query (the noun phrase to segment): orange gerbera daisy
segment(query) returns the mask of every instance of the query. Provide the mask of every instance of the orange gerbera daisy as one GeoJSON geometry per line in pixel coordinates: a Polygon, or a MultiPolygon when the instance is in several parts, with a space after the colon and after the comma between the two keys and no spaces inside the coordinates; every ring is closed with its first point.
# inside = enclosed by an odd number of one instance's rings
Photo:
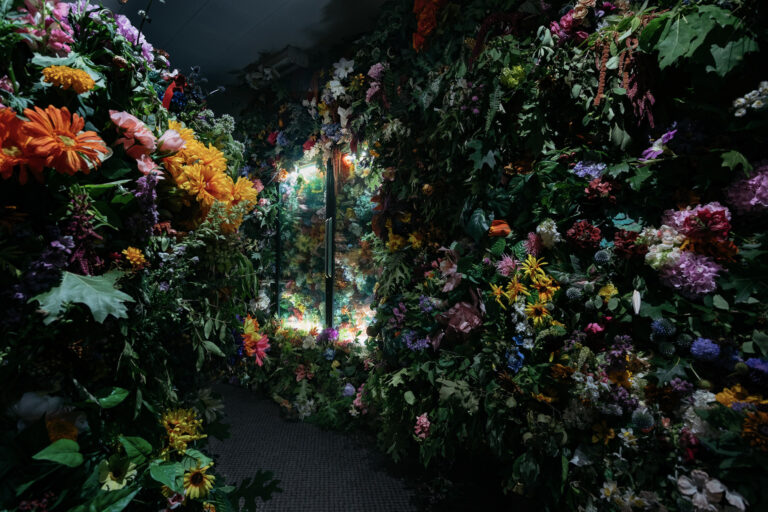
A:
{"type": "Polygon", "coordinates": [[[13,110],[6,108],[0,110],[0,175],[4,179],[9,179],[12,175],[14,168],[20,169],[19,180],[21,184],[25,184],[27,180],[27,169],[32,172],[37,181],[42,181],[42,173],[43,163],[40,159],[28,157],[27,143],[29,139],[22,131],[23,121],[17,117],[13,110]]]}
{"type": "Polygon", "coordinates": [[[71,114],[66,107],[59,109],[51,105],[44,110],[38,107],[31,109],[25,109],[24,115],[30,120],[23,125],[24,132],[29,136],[28,145],[33,157],[44,159],[45,165],[54,168],[57,172],[73,176],[78,171],[88,174],[91,166],[98,167],[101,162],[99,155],[107,153],[107,148],[95,132],[91,131],[82,132],[85,122],[78,114],[71,114]]]}
{"type": "Polygon", "coordinates": [[[209,166],[198,164],[185,166],[177,179],[179,187],[195,197],[200,204],[205,208],[210,208],[216,200],[228,203],[233,200],[233,194],[234,184],[229,176],[209,166]]]}

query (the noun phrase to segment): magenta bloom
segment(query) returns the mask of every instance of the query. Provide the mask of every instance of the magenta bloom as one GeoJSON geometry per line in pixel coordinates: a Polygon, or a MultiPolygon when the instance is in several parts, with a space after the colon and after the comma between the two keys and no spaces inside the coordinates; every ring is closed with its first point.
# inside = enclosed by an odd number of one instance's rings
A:
{"type": "Polygon", "coordinates": [[[661,272],[661,279],[664,284],[672,288],[682,295],[689,298],[696,298],[715,291],[717,286],[716,280],[722,268],[710,257],[688,251],[684,251],[678,261],[674,264],[663,268],[661,272]]]}
{"type": "MultiPolygon", "coordinates": [[[[26,14],[23,19],[29,26],[21,30],[32,35],[40,41],[46,42],[48,48],[60,56],[64,56],[72,50],[69,44],[74,42],[72,26],[68,24],[69,3],[58,0],[25,0],[25,8],[21,8],[19,11],[26,14]],[[41,26],[41,18],[45,11],[44,30],[41,26]],[[45,1],[45,9],[43,9],[43,1],[45,1]]],[[[35,48],[39,50],[39,44],[29,39],[25,40],[35,48]]]]}
{"type": "Polygon", "coordinates": [[[386,69],[386,65],[380,62],[373,65],[369,70],[367,74],[371,78],[376,81],[380,81],[384,72],[386,69]]]}
{"type": "Polygon", "coordinates": [[[677,131],[675,128],[663,134],[659,139],[655,140],[651,146],[643,152],[640,160],[645,161],[655,159],[664,153],[666,144],[673,139],[677,131]]]}
{"type": "Polygon", "coordinates": [[[597,335],[605,330],[602,326],[596,323],[590,323],[585,327],[584,331],[589,334],[593,335],[597,335]]]}
{"type": "Polygon", "coordinates": [[[507,277],[515,271],[517,267],[517,261],[512,256],[508,255],[504,255],[500,261],[496,265],[497,271],[503,276],[507,277]]]}

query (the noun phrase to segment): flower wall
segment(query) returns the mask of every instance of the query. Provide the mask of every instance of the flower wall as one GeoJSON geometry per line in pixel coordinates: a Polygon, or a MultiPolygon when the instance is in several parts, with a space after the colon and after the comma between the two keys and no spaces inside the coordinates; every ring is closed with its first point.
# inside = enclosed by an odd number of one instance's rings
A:
{"type": "MultiPolygon", "coordinates": [[[[471,474],[480,489],[502,492],[507,503],[557,510],[759,510],[767,506],[761,494],[768,447],[768,335],[766,331],[766,156],[761,143],[766,135],[766,78],[760,68],[767,19],[755,1],[660,1],[656,7],[628,1],[559,3],[494,0],[466,3],[436,0],[388,2],[375,30],[355,43],[319,80],[301,103],[284,101],[278,112],[249,120],[252,154],[267,174],[307,155],[328,158],[336,147],[356,153],[365,142],[382,181],[374,200],[372,256],[379,273],[360,399],[384,449],[396,459],[419,460],[433,478],[432,492],[449,498],[471,474]]],[[[273,90],[268,69],[248,75],[259,96],[273,90]]]]}
{"type": "Polygon", "coordinates": [[[186,77],[169,67],[168,55],[152,46],[126,18],[87,2],[29,0],[0,2],[0,197],[0,271],[3,337],[0,343],[0,369],[2,418],[0,508],[18,510],[171,510],[182,506],[194,510],[232,510],[229,501],[245,497],[248,509],[277,489],[267,473],[257,473],[237,489],[226,485],[204,447],[207,435],[224,436],[219,419],[223,405],[207,387],[223,368],[225,354],[235,352],[233,340],[248,337],[247,326],[236,315],[256,312],[258,251],[253,242],[238,230],[258,231],[260,182],[238,176],[245,147],[233,138],[234,120],[208,111],[195,71],[186,77]]]}

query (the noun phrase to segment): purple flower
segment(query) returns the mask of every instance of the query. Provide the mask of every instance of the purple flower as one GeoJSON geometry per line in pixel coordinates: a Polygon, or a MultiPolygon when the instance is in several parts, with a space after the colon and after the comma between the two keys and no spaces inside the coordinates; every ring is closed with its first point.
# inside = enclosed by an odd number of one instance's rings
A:
{"type": "Polygon", "coordinates": [[[356,391],[355,387],[351,384],[347,383],[343,389],[342,392],[342,396],[346,397],[350,397],[356,395],[356,391]]]}
{"type": "Polygon", "coordinates": [[[332,342],[338,339],[339,335],[338,331],[331,327],[323,329],[317,336],[316,341],[319,344],[325,343],[332,342]]]}
{"type": "Polygon", "coordinates": [[[730,187],[727,193],[728,200],[740,214],[753,213],[761,213],[768,210],[768,165],[763,165],[757,169],[755,173],[750,177],[736,182],[730,187]]]}
{"type": "Polygon", "coordinates": [[[375,95],[381,90],[381,88],[380,83],[376,82],[373,82],[369,87],[366,93],[366,102],[370,103],[375,95]]]}
{"type": "Polygon", "coordinates": [[[645,161],[655,159],[664,153],[666,144],[673,139],[678,129],[673,129],[663,134],[659,139],[654,141],[650,147],[643,151],[640,161],[645,161]]]}
{"type": "Polygon", "coordinates": [[[654,335],[660,337],[664,338],[672,336],[676,333],[676,329],[674,325],[671,321],[667,319],[661,318],[662,319],[654,320],[651,324],[651,329],[654,335]]]}
{"type": "Polygon", "coordinates": [[[662,269],[660,275],[662,282],[677,291],[682,295],[689,298],[696,298],[702,295],[710,293],[716,290],[717,286],[716,280],[722,267],[709,257],[691,252],[684,251],[677,262],[662,269]]]}
{"type": "Polygon", "coordinates": [[[606,355],[606,359],[609,364],[625,364],[627,355],[631,353],[633,349],[632,339],[628,336],[616,336],[612,345],[606,355]]]}
{"type": "Polygon", "coordinates": [[[430,344],[430,340],[426,337],[416,339],[416,332],[410,331],[408,337],[404,336],[405,341],[408,348],[413,351],[421,351],[427,348],[430,344]]]}
{"type": "Polygon", "coordinates": [[[705,361],[712,361],[718,358],[720,354],[720,346],[711,340],[704,338],[697,338],[691,346],[691,354],[697,359],[705,361]]]}
{"type": "Polygon", "coordinates": [[[753,370],[768,374],[768,360],[757,358],[748,358],[745,363],[748,367],[753,370]]]}
{"type": "Polygon", "coordinates": [[[280,131],[278,134],[276,141],[278,146],[284,147],[288,145],[289,145],[290,142],[286,136],[284,131],[280,131]]]}
{"type": "Polygon", "coordinates": [[[432,298],[424,295],[421,295],[419,299],[419,307],[423,313],[431,313],[434,309],[434,303],[432,298]]]}
{"type": "Polygon", "coordinates": [[[580,161],[574,167],[571,171],[572,172],[581,178],[589,179],[592,180],[601,177],[607,166],[603,163],[586,162],[580,161]]]}
{"type": "Polygon", "coordinates": [[[153,60],[153,53],[154,49],[152,45],[146,41],[144,34],[140,34],[137,28],[133,26],[129,19],[125,16],[119,14],[114,16],[117,24],[118,33],[134,45],[139,45],[141,48],[141,53],[145,60],[150,64],[153,60]]]}
{"type": "Polygon", "coordinates": [[[677,377],[668,382],[673,391],[685,395],[690,394],[693,390],[693,384],[689,382],[678,377],[677,377]]]}

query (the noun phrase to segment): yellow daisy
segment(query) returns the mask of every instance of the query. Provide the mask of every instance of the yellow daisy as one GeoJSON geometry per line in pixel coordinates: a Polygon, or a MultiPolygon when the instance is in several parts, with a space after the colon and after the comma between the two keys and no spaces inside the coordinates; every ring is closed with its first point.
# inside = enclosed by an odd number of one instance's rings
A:
{"type": "Polygon", "coordinates": [[[199,466],[185,473],[183,483],[185,494],[188,498],[195,499],[204,498],[208,496],[209,492],[213,487],[215,481],[215,477],[206,473],[212,464],[210,464],[201,468],[199,466]]]}
{"type": "Polygon", "coordinates": [[[541,268],[547,264],[543,258],[536,259],[536,258],[529,254],[526,259],[521,265],[521,267],[524,276],[532,280],[536,278],[536,276],[544,276],[545,274],[544,270],[541,268]]]}
{"type": "Polygon", "coordinates": [[[545,303],[538,302],[536,303],[530,303],[526,306],[525,311],[526,315],[533,320],[534,327],[541,327],[551,316],[550,312],[546,307],[545,303]]]}

